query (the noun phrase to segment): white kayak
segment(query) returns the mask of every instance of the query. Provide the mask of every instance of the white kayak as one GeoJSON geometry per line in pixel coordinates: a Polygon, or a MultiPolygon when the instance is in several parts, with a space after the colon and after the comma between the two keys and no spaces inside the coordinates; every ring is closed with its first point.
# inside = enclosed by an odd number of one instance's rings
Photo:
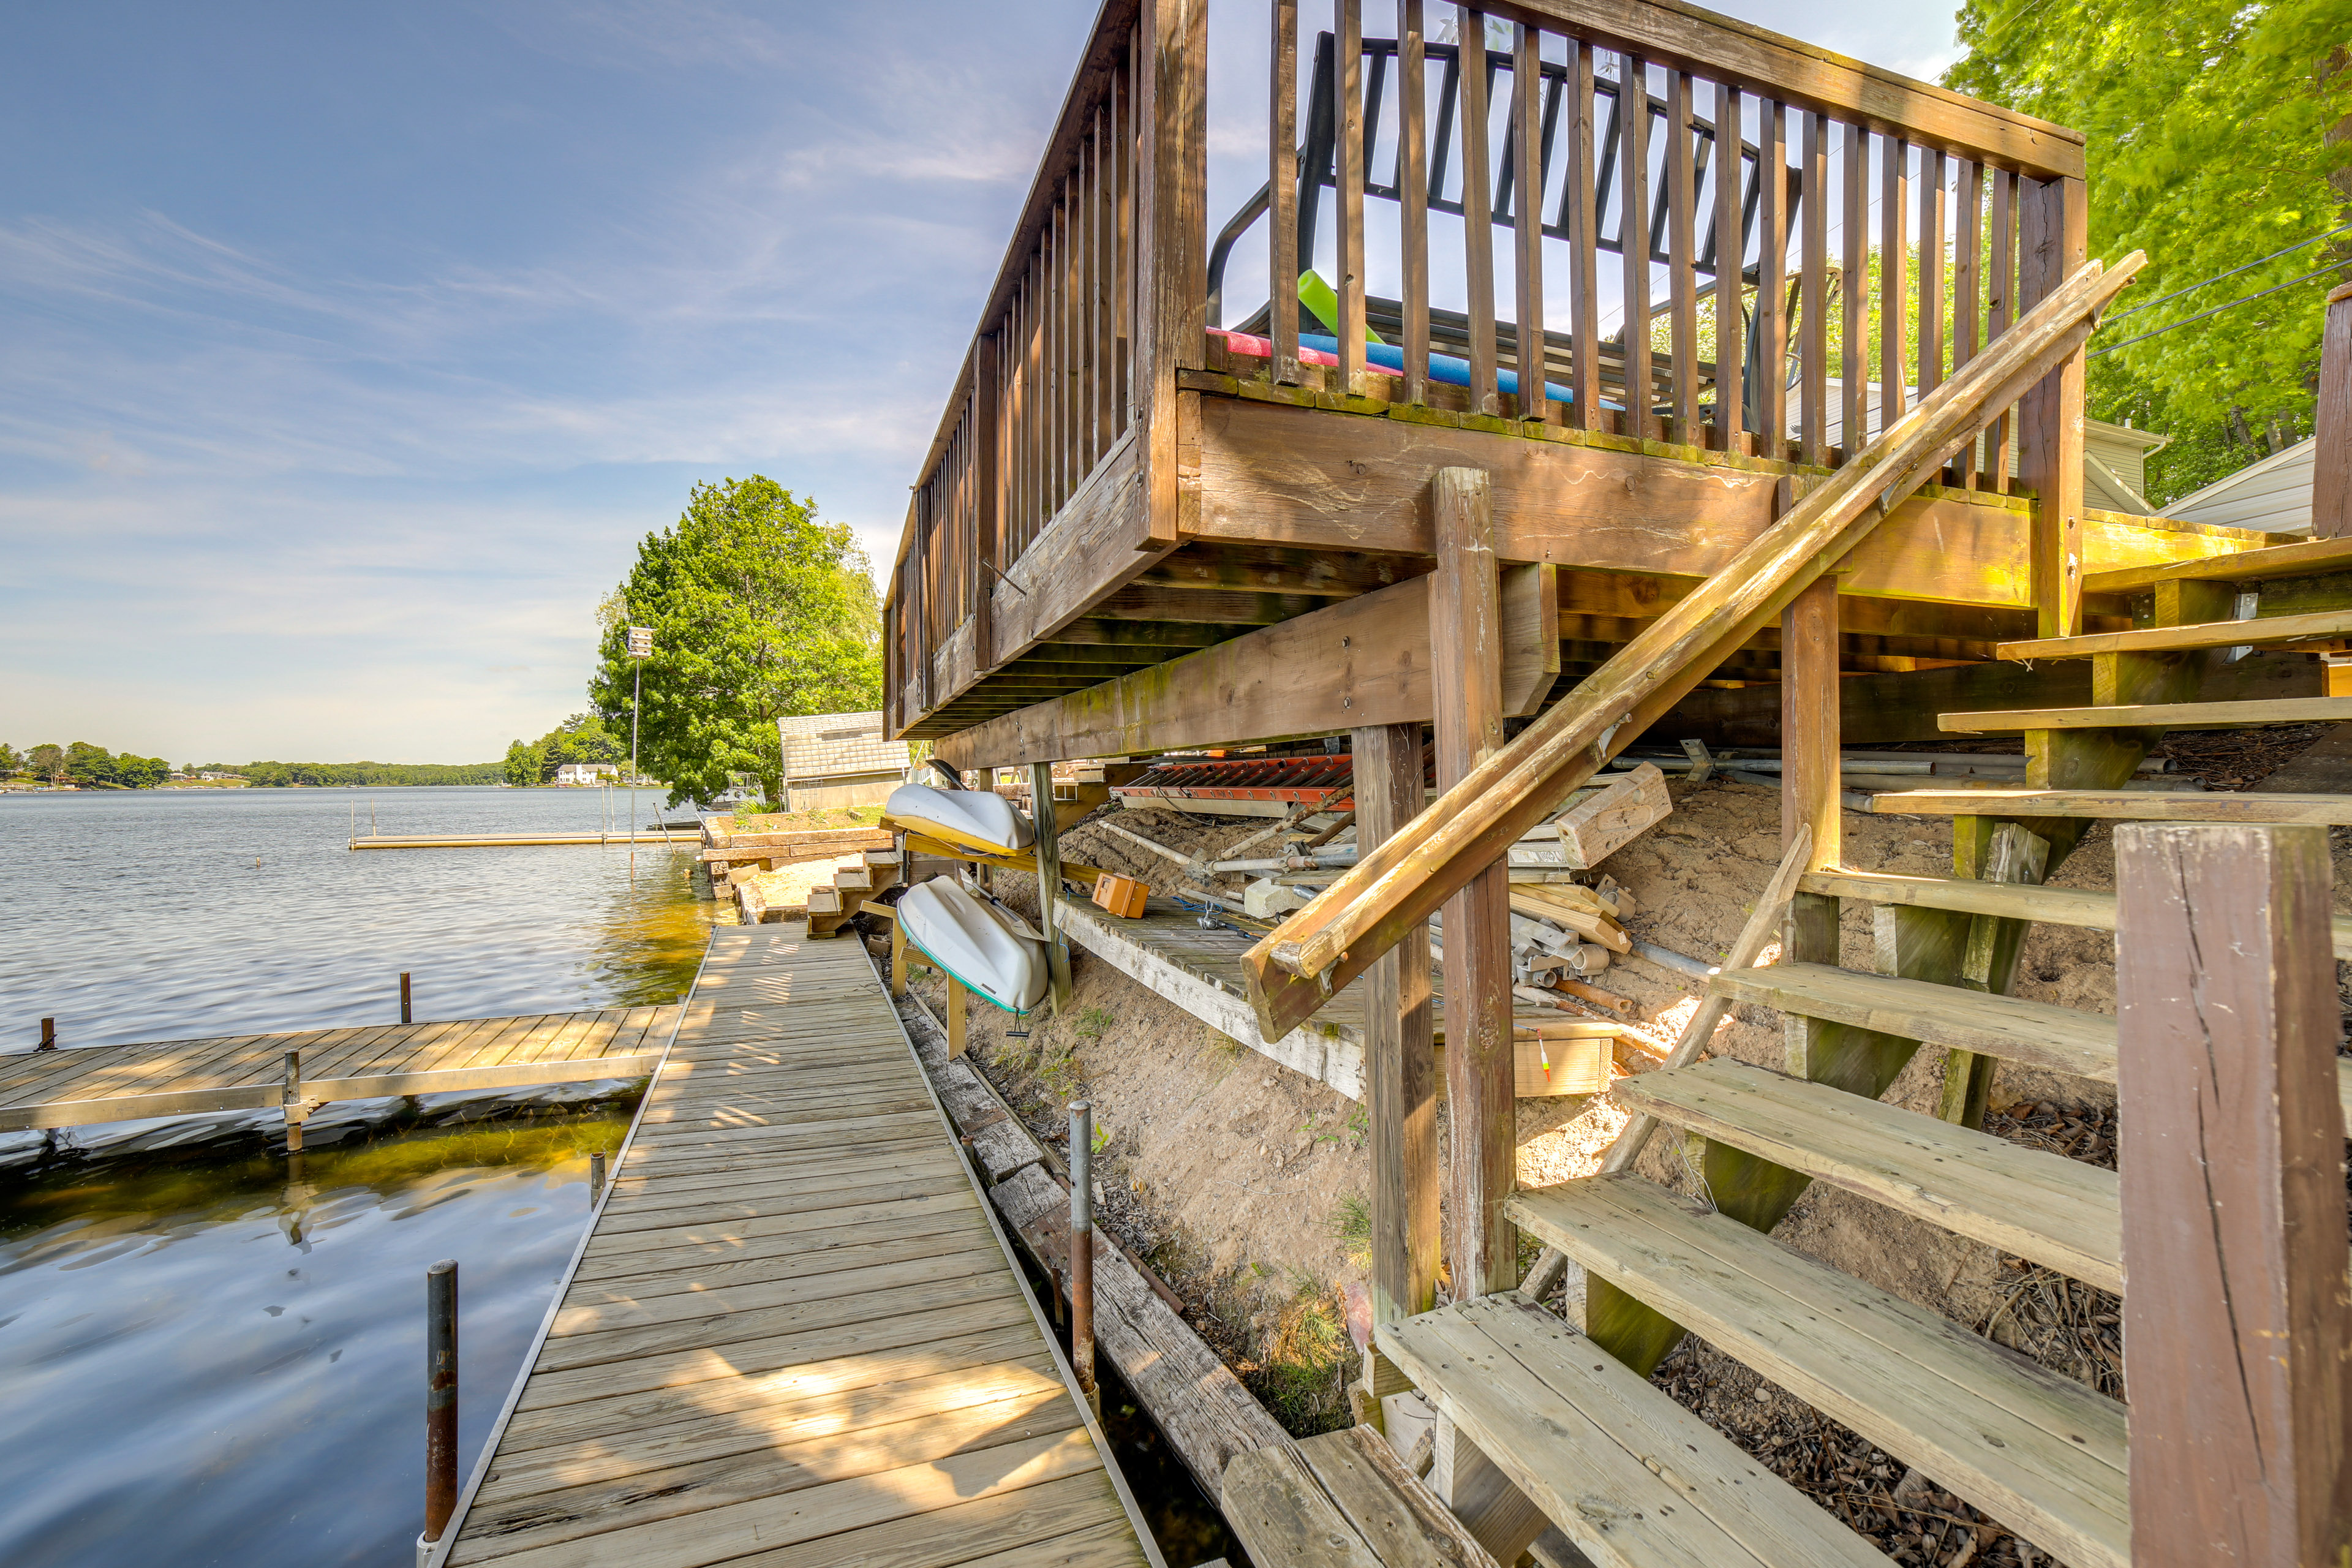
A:
{"type": "Polygon", "coordinates": [[[897,787],[885,805],[885,820],[893,826],[919,833],[956,847],[996,854],[1018,853],[1034,842],[1032,823],[993,791],[944,790],[911,783],[897,787]]]}
{"type": "Polygon", "coordinates": [[[1014,932],[1003,917],[950,878],[942,875],[916,885],[900,898],[896,907],[905,939],[975,994],[1013,1014],[1025,1014],[1045,997],[1050,979],[1043,943],[1014,932]]]}

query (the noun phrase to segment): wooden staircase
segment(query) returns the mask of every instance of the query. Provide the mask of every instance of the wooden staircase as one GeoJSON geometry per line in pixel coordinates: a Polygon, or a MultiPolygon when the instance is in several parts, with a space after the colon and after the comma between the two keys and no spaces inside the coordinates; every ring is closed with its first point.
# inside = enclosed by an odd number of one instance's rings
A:
{"type": "MultiPolygon", "coordinates": [[[[1983,1133],[1983,1094],[1954,1093],[2002,1060],[2110,1084],[2118,1079],[2118,1019],[2003,994],[2032,922],[2116,931],[2117,894],[2039,886],[2094,819],[2352,826],[2352,796],[2137,793],[2116,789],[2168,725],[2196,728],[2352,717],[2352,698],[2211,704],[2126,701],[2194,680],[2197,663],[2234,647],[2294,647],[2352,635],[2352,610],[2245,620],[2179,618],[2201,588],[2258,578],[2273,552],[2297,570],[2352,561],[2352,544],[2329,541],[2166,570],[2178,591],[2156,601],[2178,625],[2008,645],[2010,657],[2100,659],[2092,708],[1941,716],[1947,730],[2027,734],[2031,788],[1882,794],[1876,811],[1953,816],[1958,877],[1932,879],[1826,867],[1796,879],[1783,963],[1723,970],[1708,983],[1714,996],[1776,1010],[1789,1022],[1785,1071],[1700,1058],[1622,1081],[1613,1092],[1627,1108],[1697,1141],[1694,1197],[1608,1163],[1608,1174],[1513,1195],[1507,1215],[1586,1273],[1585,1321],[1565,1323],[1514,1291],[1380,1325],[1377,1345],[1518,1490],[1596,1563],[1838,1563],[1877,1559],[1875,1549],[1756,1464],[1641,1375],[1687,1330],[2074,1568],[2126,1568],[2133,1555],[2124,1405],[1915,1303],[1800,1254],[1767,1234],[1809,1182],[1828,1184],[2112,1293],[2125,1292],[2123,1193],[2117,1173],[1983,1133]],[[1943,1117],[1900,1109],[1877,1098],[1921,1046],[1948,1051],[1943,1117]],[[1838,905],[1848,899],[1875,906],[1880,973],[1837,965],[1838,905]]],[[[2336,1058],[2335,1085],[2352,1125],[2352,1058],[2336,1058]]],[[[2333,955],[2352,959],[2352,919],[2333,919],[2333,955]]]]}

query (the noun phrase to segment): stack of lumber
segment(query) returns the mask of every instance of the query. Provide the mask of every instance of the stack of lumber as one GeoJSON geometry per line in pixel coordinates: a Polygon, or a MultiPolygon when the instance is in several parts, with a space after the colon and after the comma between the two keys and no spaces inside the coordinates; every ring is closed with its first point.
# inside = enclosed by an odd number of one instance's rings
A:
{"type": "Polygon", "coordinates": [[[701,860],[709,865],[755,865],[771,871],[793,862],[831,858],[868,850],[886,850],[894,847],[891,834],[876,826],[814,827],[773,825],[780,819],[752,817],[739,830],[737,817],[718,815],[703,820],[701,860]]]}
{"type": "Polygon", "coordinates": [[[1509,851],[1508,866],[1515,870],[1588,870],[1666,817],[1673,810],[1663,771],[1646,763],[1629,773],[1610,777],[1606,783],[1573,791],[1565,808],[1552,820],[1529,830],[1509,851]]]}

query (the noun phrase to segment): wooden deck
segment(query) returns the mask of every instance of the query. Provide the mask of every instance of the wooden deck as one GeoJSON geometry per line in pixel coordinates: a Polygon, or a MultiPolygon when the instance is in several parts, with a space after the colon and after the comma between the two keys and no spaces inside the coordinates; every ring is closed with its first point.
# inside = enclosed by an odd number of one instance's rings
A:
{"type": "Polygon", "coordinates": [[[681,1568],[739,1561],[772,1568],[821,1564],[1156,1563],[965,1163],[866,954],[854,942],[811,942],[798,925],[717,931],[669,1058],[657,1076],[600,1211],[436,1563],[681,1568]]]}
{"type": "Polygon", "coordinates": [[[340,1100],[636,1077],[652,1072],[681,1015],[677,1005],[530,1016],[223,1037],[169,1042],[13,1053],[0,1059],[0,1132],[289,1104],[286,1054],[299,1051],[300,1079],[291,1101],[302,1109],[340,1100]]]}

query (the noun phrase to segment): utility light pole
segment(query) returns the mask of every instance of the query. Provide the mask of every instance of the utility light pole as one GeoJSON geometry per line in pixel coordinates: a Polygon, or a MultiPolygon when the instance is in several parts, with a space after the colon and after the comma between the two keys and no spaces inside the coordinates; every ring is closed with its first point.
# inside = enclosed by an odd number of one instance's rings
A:
{"type": "Polygon", "coordinates": [[[651,655],[653,633],[650,627],[630,626],[626,632],[627,656],[635,663],[632,711],[630,872],[633,883],[635,877],[635,851],[637,835],[635,799],[638,770],[639,711],[641,708],[643,661],[651,655]]]}

